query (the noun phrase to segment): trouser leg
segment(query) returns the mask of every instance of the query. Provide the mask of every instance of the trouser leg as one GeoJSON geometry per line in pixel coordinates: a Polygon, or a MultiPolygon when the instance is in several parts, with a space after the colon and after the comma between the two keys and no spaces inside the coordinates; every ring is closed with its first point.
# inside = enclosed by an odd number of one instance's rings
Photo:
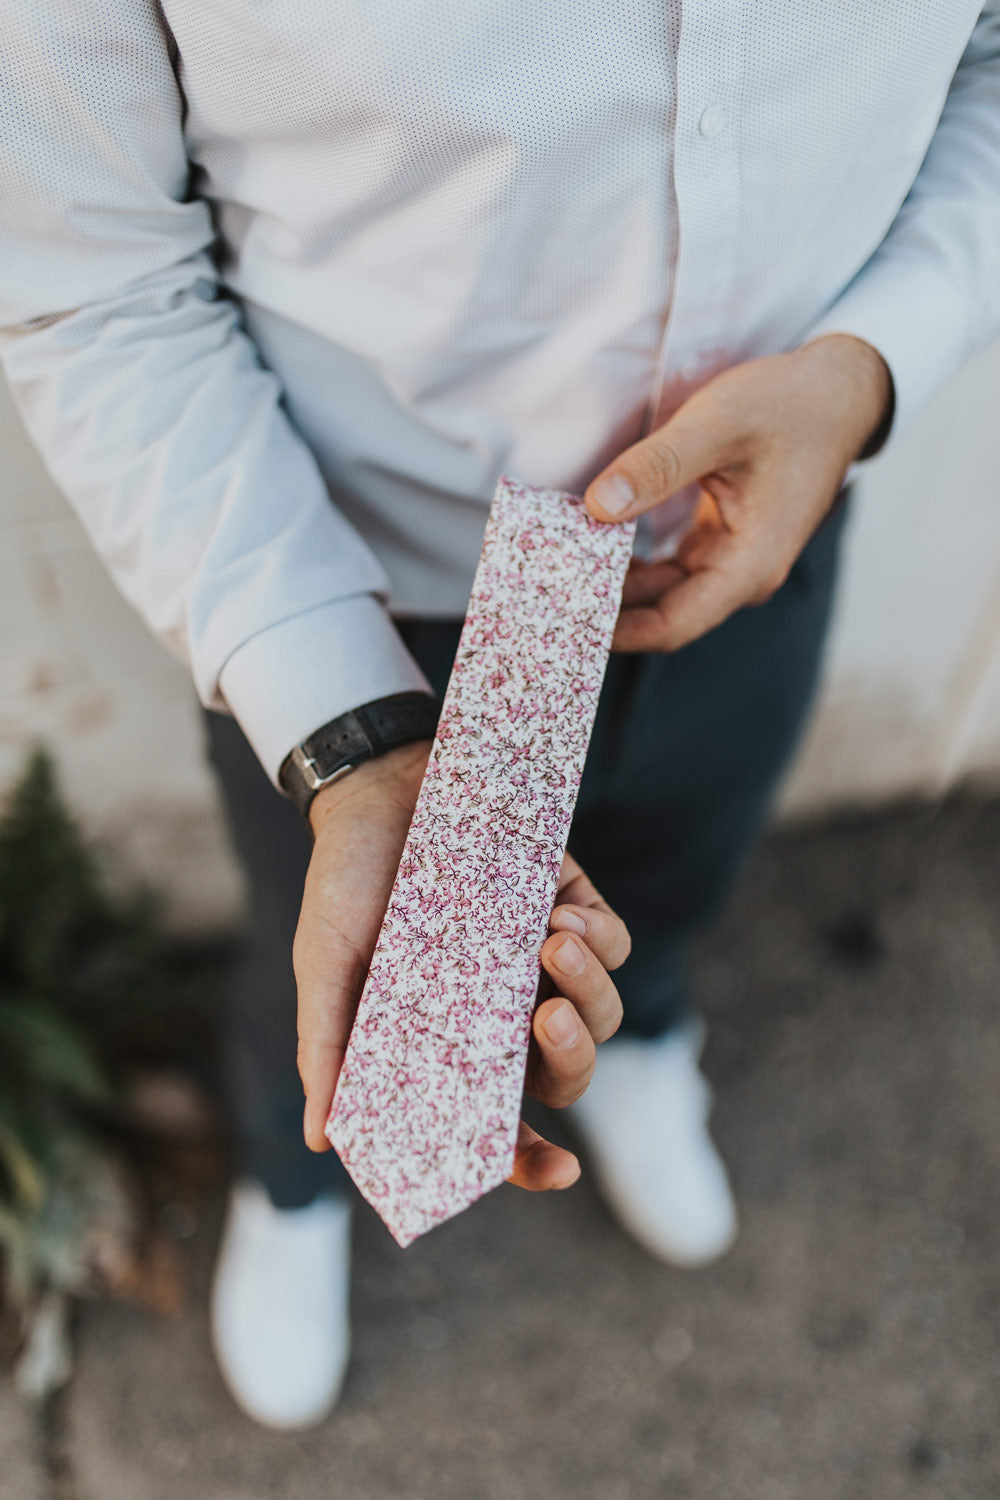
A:
{"type": "Polygon", "coordinates": [[[263,1184],[275,1205],[283,1210],[307,1205],[321,1190],[346,1188],[347,1174],[333,1151],[316,1155],[305,1146],[302,1128],[304,1098],[296,1064],[296,989],[292,967],[292,946],[312,842],[296,809],[272,785],[235,720],[207,710],[203,713],[209,758],[217,776],[232,844],[243,871],[248,903],[246,941],[227,997],[223,1043],[224,1084],[238,1170],[263,1184]]]}
{"type": "Polygon", "coordinates": [[[716,917],[762,830],[776,790],[799,739],[816,686],[832,606],[840,542],[848,503],[845,495],[815,534],[780,590],[764,605],[740,610],[704,637],[675,653],[610,658],[569,846],[630,929],[634,948],[615,978],[623,998],[623,1032],[652,1038],[688,1017],[692,1004],[686,969],[690,939],[716,917]]]}

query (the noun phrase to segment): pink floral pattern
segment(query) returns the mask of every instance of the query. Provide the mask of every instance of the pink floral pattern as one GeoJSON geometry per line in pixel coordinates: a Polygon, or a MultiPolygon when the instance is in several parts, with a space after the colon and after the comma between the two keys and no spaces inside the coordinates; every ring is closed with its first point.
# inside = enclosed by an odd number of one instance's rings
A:
{"type": "Polygon", "coordinates": [[[540,960],[634,536],[634,524],[606,525],[592,520],[579,498],[557,490],[533,488],[503,475],[497,485],[461,639],[422,787],[360,1004],[326,1131],[354,1180],[403,1246],[507,1179],[512,1169],[540,960]]]}

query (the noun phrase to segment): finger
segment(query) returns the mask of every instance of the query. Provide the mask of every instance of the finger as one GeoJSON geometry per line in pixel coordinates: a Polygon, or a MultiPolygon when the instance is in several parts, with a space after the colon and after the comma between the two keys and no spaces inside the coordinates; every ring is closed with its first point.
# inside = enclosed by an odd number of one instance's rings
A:
{"type": "Polygon", "coordinates": [[[604,899],[569,850],[564,854],[558,891],[558,903],[549,922],[553,930],[574,931],[587,938],[588,945],[607,969],[618,968],[631,950],[631,939],[625,923],[604,899]]]}
{"type": "Polygon", "coordinates": [[[561,904],[554,908],[550,922],[551,932],[570,932],[578,934],[605,971],[613,971],[623,964],[631,949],[631,940],[627,927],[621,918],[605,907],[591,907],[569,904],[561,904]]]}
{"type": "Polygon", "coordinates": [[[736,580],[724,572],[706,569],[691,575],[651,605],[623,610],[617,620],[613,637],[613,648],[619,652],[675,651],[697,639],[722,622],[733,612],[748,601],[736,580]]]}
{"type": "Polygon", "coordinates": [[[751,536],[721,529],[699,528],[688,536],[679,550],[678,561],[688,574],[649,605],[621,610],[612,644],[621,651],[673,651],[700,637],[742,606],[765,602],[785,580],[790,562],[787,543],[760,532],[751,536]]]}
{"type": "Polygon", "coordinates": [[[607,969],[582,938],[571,932],[555,932],[547,938],[541,950],[541,960],[544,968],[554,981],[559,995],[569,1001],[595,1041],[600,1043],[609,1039],[617,1030],[621,1020],[621,1004],[617,989],[607,969]]]}
{"type": "Polygon", "coordinates": [[[692,570],[702,564],[722,534],[732,529],[719,499],[732,497],[726,493],[731,488],[721,477],[715,476],[699,489],[697,500],[684,531],[669,556],[651,559],[633,558],[627,571],[622,596],[622,608],[654,604],[662,595],[685,580],[692,570]]]}
{"type": "Polygon", "coordinates": [[[587,488],[583,497],[591,514],[598,520],[617,522],[632,518],[662,503],[680,490],[718,468],[734,463],[739,455],[739,432],[722,403],[703,391],[683,404],[668,422],[623,452],[587,488]]]}
{"type": "Polygon", "coordinates": [[[568,902],[587,907],[594,907],[610,913],[612,909],[597,890],[593,883],[568,849],[564,854],[559,881],[557,896],[560,903],[568,902]]]}
{"type": "Polygon", "coordinates": [[[306,1097],[303,1114],[303,1134],[307,1147],[314,1152],[322,1152],[331,1148],[324,1131],[344,1056],[344,1048],[332,1044],[328,1047],[312,1044],[306,1053],[300,1044],[298,1055],[298,1069],[306,1097]]]}
{"type": "Polygon", "coordinates": [[[538,1005],[532,1023],[533,1043],[529,1051],[525,1088],[530,1095],[553,1108],[563,1108],[576,1100],[586,1090],[593,1073],[596,1057],[595,1040],[572,1004],[562,996],[556,996],[538,1005]]]}
{"type": "Polygon", "coordinates": [[[353,943],[332,933],[329,922],[324,923],[321,942],[312,925],[300,918],[300,929],[292,955],[298,990],[298,1068],[306,1098],[303,1120],[304,1141],[311,1150],[321,1152],[330,1148],[324,1130],[343,1060],[356,1000],[364,981],[368,960],[353,943]]]}
{"type": "Polygon", "coordinates": [[[514,1167],[507,1181],[529,1191],[561,1190],[572,1185],[580,1177],[580,1163],[572,1153],[546,1141],[522,1121],[519,1128],[514,1167]]]}
{"type": "Polygon", "coordinates": [[[634,559],[627,572],[622,595],[622,607],[627,608],[654,604],[664,593],[684,580],[689,575],[686,569],[674,559],[651,562],[634,559]]]}

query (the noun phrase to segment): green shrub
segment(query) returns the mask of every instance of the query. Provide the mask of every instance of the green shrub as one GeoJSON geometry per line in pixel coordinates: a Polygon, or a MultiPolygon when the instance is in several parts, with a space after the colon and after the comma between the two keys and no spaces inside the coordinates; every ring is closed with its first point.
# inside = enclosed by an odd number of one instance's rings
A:
{"type": "Polygon", "coordinates": [[[112,1272],[135,1228],[135,1208],[128,1181],[127,1120],[124,1087],[129,1065],[149,1047],[149,1034],[173,1035],[191,997],[191,980],[159,930],[154,901],[146,894],[121,899],[110,894],[98,857],[84,843],[59,791],[51,759],[42,749],[33,753],[0,821],[0,1256],[6,1305],[22,1316],[45,1290],[79,1292],[112,1272]]]}

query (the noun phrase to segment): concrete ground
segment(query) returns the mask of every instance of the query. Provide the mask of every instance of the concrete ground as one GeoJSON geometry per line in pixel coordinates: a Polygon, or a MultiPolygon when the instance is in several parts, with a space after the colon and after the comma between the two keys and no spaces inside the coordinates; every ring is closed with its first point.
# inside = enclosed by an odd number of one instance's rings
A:
{"type": "Polygon", "coordinates": [[[354,1360],[341,1408],[321,1430],[302,1436],[270,1435],[235,1412],[214,1369],[206,1338],[204,1294],[221,1204],[208,1204],[193,1249],[194,1306],[174,1322],[122,1305],[93,1305],[82,1314],[79,1370],[62,1408],[61,1449],[42,1471],[35,1436],[8,1395],[0,1392],[0,1492],[10,1500],[397,1500],[799,1500],[998,1500],[1000,1483],[1000,802],[959,800],[934,813],[916,810],[775,837],[755,861],[726,925],[702,945],[699,972],[711,1032],[704,1065],[717,1089],[716,1130],[743,1209],[743,1237],[723,1264],[695,1275],[655,1265],[620,1235],[585,1179],[566,1194],[530,1197],[507,1187],[403,1253],[367,1209],[357,1216],[354,1360]]]}

